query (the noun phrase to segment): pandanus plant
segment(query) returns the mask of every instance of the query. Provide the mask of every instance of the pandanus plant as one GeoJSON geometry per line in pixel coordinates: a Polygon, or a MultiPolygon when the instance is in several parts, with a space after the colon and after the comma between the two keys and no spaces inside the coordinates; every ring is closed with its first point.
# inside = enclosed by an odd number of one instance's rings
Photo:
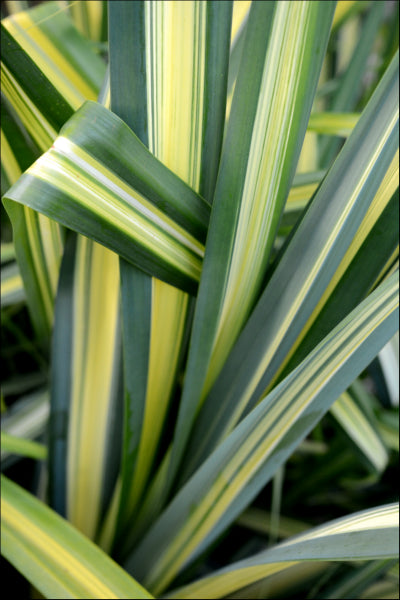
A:
{"type": "Polygon", "coordinates": [[[9,10],[2,20],[2,186],[4,213],[2,256],[2,323],[6,342],[2,437],[2,554],[47,598],[128,598],[385,597],[396,589],[398,507],[390,478],[398,453],[395,397],[375,387],[379,373],[389,389],[396,370],[388,366],[398,325],[398,40],[395,5],[389,2],[249,1],[149,1],[97,2],[4,3],[9,10]],[[22,486],[10,470],[19,455],[34,459],[40,484],[22,486]]]}

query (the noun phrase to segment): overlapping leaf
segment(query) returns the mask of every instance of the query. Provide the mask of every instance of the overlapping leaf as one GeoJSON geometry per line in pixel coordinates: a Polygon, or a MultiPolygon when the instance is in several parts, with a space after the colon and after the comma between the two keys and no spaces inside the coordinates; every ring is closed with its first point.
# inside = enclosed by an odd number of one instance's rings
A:
{"type": "MultiPolygon", "coordinates": [[[[7,118],[2,121],[2,172],[7,174],[8,187],[14,184],[24,170],[28,168],[41,152],[48,150],[62,125],[86,99],[96,99],[106,68],[88,42],[80,36],[66,15],[55,3],[47,3],[32,10],[17,13],[2,21],[2,91],[9,103],[2,102],[2,111],[7,110],[7,118]]],[[[17,255],[34,325],[43,345],[47,345],[53,321],[53,308],[63,244],[63,232],[58,224],[26,207],[5,202],[13,224],[17,255]]]]}
{"type": "Polygon", "coordinates": [[[74,23],[78,30],[86,37],[95,42],[103,42],[107,40],[107,2],[104,0],[95,0],[88,2],[81,0],[80,0],[69,3],[69,9],[74,23]]]}
{"type": "Polygon", "coordinates": [[[193,292],[197,287],[204,249],[203,245],[209,214],[208,204],[152,156],[123,122],[111,112],[95,103],[87,102],[75,114],[63,128],[53,147],[31,166],[4,197],[24,204],[99,242],[145,270],[193,292]],[[103,135],[106,129],[110,135],[103,135]]]}
{"type": "MultiPolygon", "coordinates": [[[[229,2],[161,3],[157,2],[133,3],[115,2],[110,7],[110,67],[111,107],[135,132],[159,160],[209,201],[212,197],[219,161],[225,105],[226,79],[231,7],[229,2]]],[[[191,304],[188,295],[158,280],[149,278],[122,261],[121,270],[126,401],[124,450],[121,477],[121,492],[118,522],[123,544],[127,545],[125,520],[132,517],[145,488],[164,426],[176,380],[177,371],[185,348],[187,323],[191,313],[191,304]]],[[[116,544],[116,551],[120,553],[120,544],[116,544]]]]}
{"type": "MultiPolygon", "coordinates": [[[[373,45],[384,15],[384,5],[380,2],[375,1],[371,3],[367,16],[362,27],[363,31],[363,35],[359,36],[358,41],[348,61],[344,73],[339,74],[339,84],[332,96],[329,103],[329,110],[338,112],[353,111],[360,96],[360,85],[365,68],[373,45]]],[[[320,142],[319,150],[320,156],[320,164],[323,166],[329,166],[336,155],[340,146],[340,140],[323,138],[320,142]]],[[[354,41],[354,34],[352,38],[354,41]]]]}
{"type": "MultiPolygon", "coordinates": [[[[320,186],[321,172],[298,177],[283,211],[306,128],[348,136],[356,118],[316,113],[308,120],[333,11],[331,3],[254,3],[249,21],[233,48],[243,60],[228,125],[226,143],[215,196],[225,97],[228,37],[229,2],[113,2],[120,25],[111,27],[111,107],[165,165],[161,166],[116,117],[97,104],[85,105],[69,122],[50,151],[13,187],[22,203],[35,188],[40,208],[120,254],[126,383],[126,432],[122,476],[117,480],[121,432],[121,417],[118,256],[103,246],[72,233],[68,238],[58,294],[54,347],[50,459],[50,501],[92,538],[99,534],[102,545],[111,549],[117,521],[119,529],[113,552],[123,558],[134,540],[144,536],[125,565],[157,593],[169,588],[175,576],[213,543],[281,467],[292,451],[396,328],[396,263],[399,250],[393,225],[398,209],[398,160],[393,143],[396,131],[394,77],[369,116],[352,133],[345,152],[320,186]],[[187,294],[145,274],[125,260],[194,294],[203,271],[183,402],[173,442],[158,465],[156,452],[163,432],[168,443],[173,430],[164,427],[186,338],[184,331],[190,306],[187,294]],[[247,327],[245,323],[264,285],[271,310],[254,311],[247,327]],[[373,288],[380,287],[316,348],[317,343],[373,288]],[[180,485],[194,472],[177,497],[172,485],[183,457],[180,485]],[[203,270],[203,242],[208,228],[209,204],[215,199],[203,270]],[[262,39],[261,47],[254,53],[249,39],[262,39]],[[267,208],[257,201],[273,189],[267,208]],[[253,206],[247,205],[250,183],[254,182],[253,206]],[[172,503],[158,516],[169,491],[172,503]],[[271,207],[271,227],[262,221],[271,207]],[[250,414],[229,434],[245,413],[250,414]],[[122,53],[112,51],[115,42],[122,53]]],[[[73,53],[60,57],[56,10],[41,8],[40,17],[25,15],[9,22],[5,35],[6,61],[2,68],[8,94],[16,99],[17,113],[42,151],[87,94],[71,94],[67,72],[59,87],[50,73],[57,63],[75,70],[73,53]],[[43,113],[37,82],[51,100],[43,113]],[[32,84],[18,72],[22,64],[32,71],[32,84]],[[55,60],[40,57],[51,51],[55,60]],[[60,100],[58,113],[51,104],[60,100]]],[[[48,537],[32,536],[32,523],[10,512],[10,501],[6,506],[8,558],[48,595],[55,593],[81,597],[146,594],[125,578],[121,588],[111,591],[65,553],[48,537]],[[71,579],[62,572],[69,560],[75,570],[71,579]]],[[[297,560],[299,547],[289,542],[281,554],[255,557],[210,579],[171,593],[171,597],[227,594],[297,560]]],[[[388,458],[376,434],[373,447],[365,445],[372,432],[365,419],[363,432],[351,422],[360,415],[346,397],[346,413],[340,411],[341,422],[379,472],[388,458]]],[[[102,14],[103,2],[71,6],[74,15],[102,14]]],[[[339,3],[333,21],[334,28],[362,3],[339,3]]],[[[314,559],[320,548],[321,537],[302,539],[310,553],[301,559],[314,559]]],[[[93,40],[101,37],[98,17],[80,26],[93,40]]],[[[381,422],[385,443],[396,449],[393,424],[381,422]]],[[[348,539],[340,534],[322,540],[329,552],[348,539]]],[[[234,29],[248,3],[235,3],[234,29]]],[[[393,533],[376,529],[385,551],[393,533]]],[[[352,532],[361,544],[371,540],[365,530],[352,532]]],[[[101,568],[108,568],[102,557],[92,555],[101,568]]]]}
{"type": "Polygon", "coordinates": [[[270,479],[299,443],[321,418],[331,404],[348,386],[392,335],[398,325],[398,271],[386,281],[336,327],[290,375],[260,402],[201,466],[164,511],[125,564],[126,568],[157,594],[166,588],[179,571],[203,551],[242,511],[270,479]]]}
{"type": "Polygon", "coordinates": [[[398,209],[394,193],[398,184],[397,138],[398,124],[398,87],[397,58],[393,62],[355,129],[304,215],[272,275],[258,303],[206,400],[189,448],[190,462],[197,465],[242,415],[253,406],[286,366],[286,375],[313,348],[318,341],[366,295],[375,283],[379,273],[397,246],[397,232],[393,225],[393,217],[398,209]],[[365,261],[365,255],[371,254],[374,268],[361,272],[358,267],[357,252],[363,254],[361,261],[365,261]],[[376,250],[376,233],[382,238],[382,254],[376,250]],[[379,218],[391,223],[389,230],[379,227],[379,218]],[[290,359],[298,347],[295,359],[290,359]]]}
{"type": "Polygon", "coordinates": [[[280,217],[290,188],[310,112],[334,11],[334,4],[304,3],[253,3],[246,28],[246,37],[222,154],[207,242],[207,247],[194,321],[184,387],[171,460],[171,481],[175,474],[196,415],[253,306],[260,291],[280,217]]]}
{"type": "Polygon", "coordinates": [[[378,471],[382,472],[388,464],[388,454],[382,441],[376,430],[369,421],[352,397],[349,392],[344,392],[333,405],[329,411],[342,426],[349,436],[374,467],[378,471]]]}
{"type": "MultiPolygon", "coordinates": [[[[40,216],[29,208],[18,206],[12,203],[5,203],[14,228],[15,250],[21,276],[25,290],[29,309],[36,332],[44,347],[48,342],[53,320],[53,307],[63,243],[63,233],[57,223],[51,221],[44,216],[40,216]]],[[[29,167],[39,155],[39,151],[24,129],[7,101],[2,97],[1,163],[2,169],[2,191],[4,192],[14,183],[18,180],[23,170],[29,167]]]]}

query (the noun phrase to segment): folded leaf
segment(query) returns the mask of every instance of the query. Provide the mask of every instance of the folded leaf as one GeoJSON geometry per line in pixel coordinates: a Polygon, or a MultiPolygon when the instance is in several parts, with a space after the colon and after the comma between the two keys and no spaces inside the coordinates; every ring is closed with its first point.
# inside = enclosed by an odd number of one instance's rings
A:
{"type": "Polygon", "coordinates": [[[51,149],[32,165],[4,197],[28,206],[101,243],[142,269],[192,292],[196,290],[202,264],[203,246],[209,215],[208,204],[182,181],[153,157],[123,122],[109,111],[96,103],[86,102],[63,128],[51,149]]]}
{"type": "MultiPolygon", "coordinates": [[[[27,169],[39,155],[50,147],[61,126],[86,99],[96,99],[105,71],[105,66],[88,41],[78,34],[64,10],[60,10],[56,3],[46,3],[34,8],[11,16],[2,20],[2,89],[7,99],[2,104],[2,112],[8,113],[2,121],[2,171],[7,174],[7,187],[15,183],[23,171],[27,169]]],[[[27,295],[27,300],[34,326],[43,345],[47,346],[53,322],[53,308],[63,244],[64,233],[58,224],[26,207],[5,203],[13,225],[17,256],[27,295]]]]}

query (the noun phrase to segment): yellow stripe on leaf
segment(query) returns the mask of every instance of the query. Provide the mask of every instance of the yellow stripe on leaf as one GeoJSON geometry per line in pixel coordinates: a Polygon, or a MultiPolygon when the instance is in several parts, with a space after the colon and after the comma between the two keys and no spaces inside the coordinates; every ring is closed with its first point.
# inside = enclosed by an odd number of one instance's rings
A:
{"type": "Polygon", "coordinates": [[[68,448],[68,519],[90,538],[94,537],[99,517],[103,475],[105,446],[104,441],[107,432],[109,399],[113,382],[113,372],[119,296],[116,292],[119,288],[119,277],[118,256],[105,248],[83,237],[78,237],[78,255],[74,304],[75,334],[72,353],[73,361],[71,369],[74,374],[72,390],[68,448]],[[90,280],[86,277],[90,272],[90,280]]]}
{"type": "Polygon", "coordinates": [[[57,134],[56,130],[50,125],[43,115],[33,103],[12,75],[2,61],[1,66],[1,79],[3,91],[5,95],[10,101],[19,118],[32,138],[40,149],[44,152],[50,147],[57,134]]]}
{"type": "Polygon", "coordinates": [[[260,97],[255,120],[253,138],[250,149],[248,163],[250,167],[246,176],[237,230],[229,272],[209,369],[202,394],[205,397],[241,328],[244,319],[250,310],[249,299],[253,298],[263,276],[265,263],[267,257],[265,250],[269,243],[276,198],[281,180],[279,174],[283,166],[283,159],[290,135],[290,125],[293,115],[294,103],[282,102],[282,98],[296,97],[300,83],[300,69],[293,67],[302,63],[303,46],[293,45],[292,40],[307,39],[311,6],[307,3],[293,2],[291,3],[278,3],[275,20],[262,79],[260,97]],[[274,65],[273,71],[266,66],[274,65]]]}
{"type": "Polygon", "coordinates": [[[153,598],[118,565],[61,517],[33,496],[2,475],[1,520],[2,553],[48,598],[153,598]]]}
{"type": "Polygon", "coordinates": [[[251,1],[245,0],[235,0],[233,4],[232,22],[231,33],[231,44],[234,42],[237,35],[244,23],[248,15],[251,5],[251,1]]]}
{"type": "Polygon", "coordinates": [[[25,51],[35,62],[54,86],[75,111],[86,100],[96,100],[97,93],[78,72],[74,69],[48,37],[41,31],[39,25],[35,23],[27,12],[23,12],[3,20],[3,24],[25,51]]]}
{"type": "Polygon", "coordinates": [[[340,281],[382,213],[399,185],[399,151],[397,150],[396,154],[360,226],[353,240],[325,291],[321,298],[290,351],[285,358],[285,361],[281,364],[280,369],[268,387],[271,390],[275,382],[297,349],[322,310],[328,300],[332,295],[335,288],[340,281]]]}

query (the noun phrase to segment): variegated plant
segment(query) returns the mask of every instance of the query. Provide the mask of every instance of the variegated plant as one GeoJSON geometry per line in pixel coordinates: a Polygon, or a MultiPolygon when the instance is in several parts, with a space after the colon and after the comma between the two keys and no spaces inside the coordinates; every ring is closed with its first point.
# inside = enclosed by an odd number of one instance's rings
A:
{"type": "MultiPolygon", "coordinates": [[[[398,508],[391,490],[376,503],[355,501],[355,491],[382,480],[397,456],[395,400],[385,409],[367,389],[361,375],[398,330],[398,55],[392,2],[118,1],[108,2],[46,2],[32,9],[27,2],[7,2],[8,16],[2,20],[2,200],[13,227],[13,243],[2,244],[2,324],[37,361],[42,379],[22,378],[13,403],[5,380],[5,412],[2,430],[2,554],[47,598],[122,598],[331,597],[379,597],[379,582],[396,588],[398,508]],[[40,461],[43,485],[33,495],[5,475],[16,455],[40,461]],[[327,490],[316,519],[292,512],[296,506],[318,506],[318,482],[335,481],[338,473],[345,478],[346,502],[325,506],[327,490]],[[23,334],[18,315],[27,303],[33,335],[23,334]],[[269,512],[259,508],[270,493],[269,512]],[[372,56],[378,65],[368,80],[372,56]]],[[[393,377],[385,357],[385,377],[393,377]]]]}

